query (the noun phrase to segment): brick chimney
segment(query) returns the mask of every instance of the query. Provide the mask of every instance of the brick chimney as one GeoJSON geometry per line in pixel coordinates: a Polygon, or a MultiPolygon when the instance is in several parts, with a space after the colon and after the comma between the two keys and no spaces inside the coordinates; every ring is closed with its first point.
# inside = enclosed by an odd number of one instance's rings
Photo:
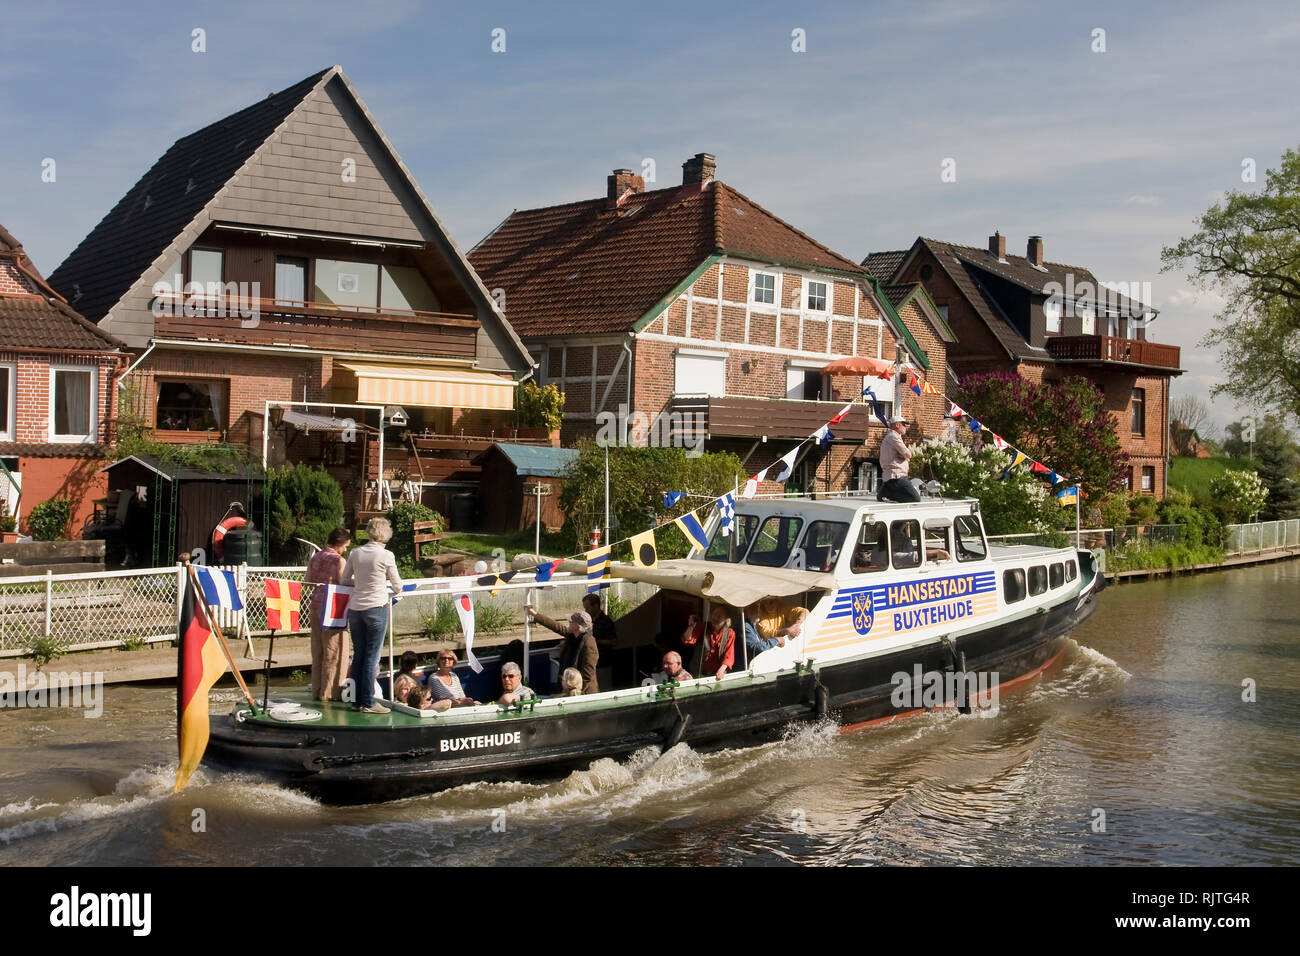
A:
{"type": "Polygon", "coordinates": [[[995,231],[995,234],[989,237],[988,244],[988,250],[993,256],[999,260],[1005,260],[1006,256],[1006,239],[1000,233],[995,231]]]}
{"type": "Polygon", "coordinates": [[[630,169],[615,169],[607,178],[607,198],[613,202],[620,200],[629,189],[635,194],[639,194],[645,192],[645,183],[642,177],[633,173],[630,169]]]}
{"type": "Polygon", "coordinates": [[[716,159],[714,155],[705,153],[698,153],[682,164],[683,176],[683,185],[702,184],[715,178],[716,172],[716,159]]]}
{"type": "Polygon", "coordinates": [[[1043,244],[1043,240],[1041,236],[1028,236],[1026,257],[1030,263],[1042,268],[1044,259],[1043,244]]]}

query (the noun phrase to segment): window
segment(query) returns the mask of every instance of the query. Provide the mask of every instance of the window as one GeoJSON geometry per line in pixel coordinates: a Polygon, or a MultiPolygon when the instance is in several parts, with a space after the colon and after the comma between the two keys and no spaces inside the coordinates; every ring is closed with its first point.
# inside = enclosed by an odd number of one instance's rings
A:
{"type": "Polygon", "coordinates": [[[889,562],[888,530],[885,522],[865,522],[860,530],[850,564],[850,568],[853,573],[872,573],[888,570],[889,562]]]}
{"type": "Polygon", "coordinates": [[[807,287],[806,310],[827,312],[827,283],[816,281],[807,281],[807,287]]]}
{"type": "Polygon", "coordinates": [[[313,298],[316,302],[343,308],[375,308],[378,304],[379,277],[377,264],[316,258],[313,298]]]}
{"type": "Polygon", "coordinates": [[[1131,430],[1134,434],[1145,435],[1145,389],[1133,388],[1131,399],[1131,430]]]}
{"type": "MultiPolygon", "coordinates": [[[[926,264],[920,268],[920,278],[924,281],[929,281],[933,275],[933,266],[926,264]]],[[[882,281],[890,277],[881,276],[882,281]]]]}
{"type": "Polygon", "coordinates": [[[1067,582],[1071,582],[1075,580],[1077,576],[1077,568],[1076,563],[1073,559],[1065,563],[1065,578],[1067,582]]]}
{"type": "Polygon", "coordinates": [[[1044,303],[1044,313],[1046,324],[1046,331],[1049,333],[1059,333],[1061,330],[1061,304],[1059,299],[1053,296],[1046,299],[1044,303]]]}
{"type": "Polygon", "coordinates": [[[1054,589],[1062,586],[1064,582],[1064,568],[1062,563],[1054,563],[1049,568],[1049,579],[1050,587],[1054,589]]]}
{"type": "Polygon", "coordinates": [[[942,305],[938,307],[938,309],[941,316],[946,322],[949,318],[949,305],[942,305]]]}
{"type": "Polygon", "coordinates": [[[0,364],[0,441],[13,441],[15,429],[14,413],[16,401],[15,387],[16,379],[16,366],[12,364],[0,364]]]}
{"type": "Polygon", "coordinates": [[[947,562],[952,560],[952,550],[950,546],[950,526],[946,520],[931,519],[925,522],[924,529],[926,560],[930,562],[947,562]]]}
{"type": "Polygon", "coordinates": [[[726,357],[725,353],[712,353],[681,349],[675,354],[675,377],[674,392],[678,394],[706,394],[714,396],[725,395],[725,373],[726,357]]]}
{"type": "Polygon", "coordinates": [[[1004,572],[1003,579],[1003,585],[1004,599],[1007,604],[1015,603],[1024,600],[1026,595],[1025,572],[1021,569],[1009,569],[1004,572]]]}
{"type": "Polygon", "coordinates": [[[890,532],[893,567],[897,569],[914,568],[921,564],[920,551],[920,523],[914,519],[892,522],[890,532]]]}
{"type": "Polygon", "coordinates": [[[190,282],[199,284],[206,293],[210,287],[220,286],[223,281],[223,265],[224,255],[222,251],[218,250],[192,249],[190,253],[190,282]]]}
{"type": "Polygon", "coordinates": [[[828,377],[823,375],[819,368],[788,367],[786,374],[786,398],[794,400],[824,400],[830,396],[828,377]]]}
{"type": "Polygon", "coordinates": [[[731,534],[724,537],[720,528],[716,530],[705,555],[705,560],[722,561],[736,564],[742,560],[749,545],[759,519],[753,515],[737,514],[731,534]]]}
{"type": "Polygon", "coordinates": [[[1029,569],[1028,576],[1028,589],[1031,596],[1043,594],[1047,589],[1047,585],[1048,581],[1047,570],[1044,566],[1034,566],[1029,569]]]}
{"type": "Polygon", "coordinates": [[[439,303],[419,270],[408,266],[381,266],[381,279],[380,304],[383,308],[407,311],[423,311],[434,312],[439,311],[439,303]]]}
{"type": "Polygon", "coordinates": [[[1083,305],[1079,305],[1076,312],[1081,320],[1081,334],[1087,335],[1091,335],[1095,334],[1095,317],[1091,307],[1083,305]]]}
{"type": "Polygon", "coordinates": [[[92,426],[94,418],[95,389],[94,372],[89,369],[51,369],[51,393],[50,400],[51,440],[58,442],[92,442],[97,439],[92,426]]]}
{"type": "Polygon", "coordinates": [[[1113,337],[1118,337],[1120,332],[1119,325],[1119,317],[1114,314],[1109,314],[1106,320],[1106,335],[1113,337]]]}
{"type": "Polygon", "coordinates": [[[158,430],[196,432],[221,431],[226,427],[225,402],[228,384],[223,381],[158,381],[156,421],[155,426],[158,430]]]}
{"type": "Polygon", "coordinates": [[[1123,470],[1121,477],[1122,488],[1125,490],[1132,490],[1133,486],[1133,471],[1131,467],[1123,470]]]}
{"type": "Polygon", "coordinates": [[[306,301],[306,281],[307,259],[277,256],[275,272],[275,296],[277,305],[292,305],[306,301]]]}
{"type": "Polygon", "coordinates": [[[839,522],[818,521],[810,524],[802,543],[804,555],[804,567],[809,570],[831,571],[839,555],[848,531],[848,524],[839,522]]]}
{"type": "Polygon", "coordinates": [[[885,380],[873,377],[867,377],[863,380],[865,388],[871,388],[876,400],[882,405],[882,412],[887,418],[892,416],[895,398],[895,382],[893,378],[885,380]]]}
{"type": "Polygon", "coordinates": [[[752,302],[766,304],[775,304],[776,299],[775,295],[776,275],[767,273],[753,273],[752,302]]]}
{"type": "Polygon", "coordinates": [[[760,528],[747,560],[748,564],[772,567],[783,567],[789,558],[803,524],[802,519],[783,516],[772,516],[767,519],[760,528]]]}
{"type": "Polygon", "coordinates": [[[1142,466],[1141,477],[1141,491],[1145,493],[1154,493],[1155,477],[1155,466],[1142,466]]]}
{"type": "Polygon", "coordinates": [[[973,516],[958,516],[954,521],[954,525],[956,537],[956,558],[961,562],[981,560],[985,558],[987,553],[986,545],[979,520],[973,516]]]}

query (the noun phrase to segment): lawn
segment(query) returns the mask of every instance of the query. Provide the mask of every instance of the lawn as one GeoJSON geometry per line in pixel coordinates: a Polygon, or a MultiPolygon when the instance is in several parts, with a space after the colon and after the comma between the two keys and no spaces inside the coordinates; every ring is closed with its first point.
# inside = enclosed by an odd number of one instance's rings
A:
{"type": "Polygon", "coordinates": [[[1209,486],[1212,480],[1229,469],[1253,469],[1257,467],[1256,463],[1249,459],[1173,457],[1171,461],[1168,483],[1171,487],[1177,488],[1191,492],[1195,498],[1211,498],[1209,486]]]}
{"type": "MultiPolygon", "coordinates": [[[[499,549],[505,552],[506,560],[511,559],[520,552],[533,554],[535,546],[534,530],[493,534],[445,533],[439,543],[442,553],[450,550],[490,557],[499,549]]],[[[560,553],[559,535],[542,533],[541,548],[543,554],[560,553]]]]}

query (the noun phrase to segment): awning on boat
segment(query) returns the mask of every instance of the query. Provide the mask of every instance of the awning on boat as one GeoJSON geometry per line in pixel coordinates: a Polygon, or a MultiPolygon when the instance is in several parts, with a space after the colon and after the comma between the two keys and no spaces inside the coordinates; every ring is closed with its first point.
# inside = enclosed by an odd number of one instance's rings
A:
{"type": "Polygon", "coordinates": [[[514,383],[510,375],[458,369],[360,364],[341,362],[341,366],[356,377],[358,403],[366,404],[429,407],[471,408],[509,410],[514,408],[514,383]]]}
{"type": "MultiPolygon", "coordinates": [[[[765,597],[791,597],[810,590],[834,591],[839,586],[834,575],[823,572],[790,570],[698,560],[677,559],[663,561],[652,567],[642,567],[629,563],[615,562],[610,566],[613,577],[649,583],[664,589],[686,593],[738,607],[745,607],[765,597]]],[[[585,561],[566,559],[558,570],[585,574],[587,569],[585,561]]],[[[526,569],[545,560],[533,555],[518,555],[512,565],[517,568],[526,569]]]]}

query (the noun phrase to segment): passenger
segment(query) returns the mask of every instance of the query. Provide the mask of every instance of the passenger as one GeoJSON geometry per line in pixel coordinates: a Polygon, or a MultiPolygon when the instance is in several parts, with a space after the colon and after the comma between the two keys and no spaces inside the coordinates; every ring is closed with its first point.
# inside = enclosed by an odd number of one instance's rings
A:
{"type": "Polygon", "coordinates": [[[444,650],[437,653],[437,670],[428,676],[428,686],[434,701],[449,701],[451,706],[456,707],[478,705],[477,701],[466,696],[454,668],[458,660],[454,651],[444,650]]]}
{"type": "Polygon", "coordinates": [[[562,696],[569,697],[582,696],[582,675],[576,668],[570,667],[564,670],[561,676],[561,684],[563,691],[562,696]]]}
{"type": "Polygon", "coordinates": [[[373,676],[378,669],[381,646],[391,612],[389,584],[396,593],[391,600],[400,599],[402,584],[393,553],[385,547],[393,534],[391,525],[385,518],[369,519],[367,526],[368,542],[350,553],[340,579],[341,584],[354,587],[349,602],[348,617],[354,653],[350,675],[355,682],[357,699],[352,709],[373,714],[387,714],[388,709],[375,701],[373,676]]]}
{"type": "Polygon", "coordinates": [[[765,642],[777,641],[775,646],[784,646],[787,640],[798,638],[802,631],[802,626],[808,615],[807,608],[788,605],[778,597],[766,597],[757,602],[757,619],[755,624],[759,639],[765,642]]]}
{"type": "Polygon", "coordinates": [[[517,664],[522,668],[524,663],[525,651],[525,646],[523,641],[518,639],[514,639],[506,645],[499,657],[500,663],[513,662],[517,664]]]}
{"type": "Polygon", "coordinates": [[[855,573],[863,573],[887,570],[889,566],[888,533],[886,524],[878,522],[873,526],[864,526],[861,539],[851,560],[851,570],[855,573]]]}
{"type": "Polygon", "coordinates": [[[584,609],[590,616],[592,623],[592,631],[594,639],[601,657],[609,658],[614,650],[617,640],[617,634],[614,620],[603,610],[600,595],[593,593],[589,593],[583,597],[582,602],[584,609]]]}
{"type": "Polygon", "coordinates": [[[599,692],[596,673],[599,656],[599,652],[592,633],[592,619],[586,611],[572,613],[564,627],[546,615],[538,613],[532,605],[525,605],[525,610],[535,621],[565,637],[560,649],[559,664],[561,670],[574,666],[583,676],[583,694],[594,694],[599,692]]]}
{"type": "Polygon", "coordinates": [[[419,685],[419,680],[413,673],[418,663],[418,656],[412,651],[408,650],[402,654],[399,672],[393,683],[393,694],[392,699],[398,701],[405,701],[413,688],[419,685]]]}
{"type": "Polygon", "coordinates": [[[522,684],[522,674],[519,665],[513,662],[506,662],[501,669],[501,677],[503,692],[497,702],[505,707],[534,697],[533,691],[528,687],[522,684]]]}
{"type": "MultiPolygon", "coordinates": [[[[722,605],[714,605],[710,615],[705,656],[701,672],[706,675],[712,674],[719,681],[734,664],[735,636],[726,608],[722,605]]],[[[706,636],[704,624],[692,613],[681,639],[683,646],[692,646],[706,636]]]]}
{"type": "Polygon", "coordinates": [[[451,703],[445,700],[434,700],[428,688],[422,685],[416,684],[404,700],[408,706],[422,710],[444,711],[450,709],[451,703]]]}
{"type": "Polygon", "coordinates": [[[662,665],[662,670],[648,677],[642,682],[643,686],[658,685],[667,682],[682,682],[692,680],[692,676],[683,668],[681,655],[674,651],[669,651],[663,656],[662,665]]]}
{"type": "Polygon", "coordinates": [[[318,701],[341,700],[343,683],[350,671],[352,651],[351,642],[347,629],[326,628],[322,626],[326,585],[338,583],[346,563],[342,555],[352,541],[349,532],[342,528],[337,528],[329,533],[326,547],[315,553],[309,562],[305,580],[318,586],[312,589],[310,604],[311,638],[311,697],[318,701]]]}

